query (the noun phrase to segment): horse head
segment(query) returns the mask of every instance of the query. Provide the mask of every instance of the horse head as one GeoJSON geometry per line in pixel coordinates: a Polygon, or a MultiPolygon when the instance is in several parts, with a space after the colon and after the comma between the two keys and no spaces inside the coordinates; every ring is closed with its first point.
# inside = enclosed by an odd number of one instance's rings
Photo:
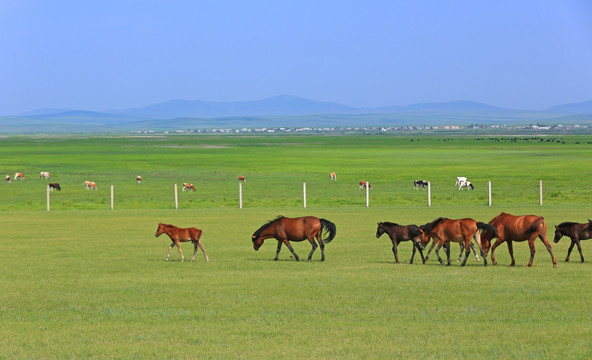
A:
{"type": "Polygon", "coordinates": [[[159,237],[161,234],[165,233],[165,228],[163,223],[159,223],[158,226],[157,231],[156,229],[155,237],[159,237]]]}
{"type": "Polygon", "coordinates": [[[378,238],[383,234],[385,233],[385,228],[384,230],[383,224],[384,223],[381,222],[377,223],[378,227],[377,226],[376,238],[378,238]]]}

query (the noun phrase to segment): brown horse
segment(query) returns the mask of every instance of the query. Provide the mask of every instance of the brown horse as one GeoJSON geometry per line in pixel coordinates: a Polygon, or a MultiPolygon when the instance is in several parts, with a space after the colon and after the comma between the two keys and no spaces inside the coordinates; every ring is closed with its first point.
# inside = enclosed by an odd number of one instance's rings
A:
{"type": "Polygon", "coordinates": [[[547,227],[543,217],[532,215],[515,216],[502,211],[498,216],[494,217],[489,223],[497,229],[497,235],[489,231],[485,231],[482,235],[482,240],[486,255],[491,247],[491,260],[493,264],[497,264],[494,254],[495,249],[503,242],[507,242],[508,248],[511,258],[511,266],[515,266],[515,260],[513,254],[512,240],[519,242],[528,240],[531,254],[530,260],[527,266],[531,267],[533,263],[535,252],[535,247],[534,243],[537,237],[544,243],[552,259],[553,267],[557,267],[557,263],[553,253],[552,248],[547,238],[547,227]],[[494,237],[498,237],[492,247],[491,241],[494,237]]]}
{"type": "Polygon", "coordinates": [[[413,242],[413,252],[410,263],[411,265],[413,262],[413,258],[417,248],[421,256],[423,262],[425,263],[423,252],[423,247],[421,244],[421,237],[422,231],[417,225],[410,225],[404,226],[390,222],[379,222],[377,227],[376,238],[379,238],[382,234],[387,233],[389,236],[393,245],[392,250],[393,251],[396,263],[399,263],[398,252],[398,246],[400,242],[412,240],[413,242]]]}
{"type": "Polygon", "coordinates": [[[336,225],[329,221],[312,216],[293,218],[289,218],[282,216],[278,216],[277,218],[261,226],[252,236],[253,246],[256,251],[260,248],[264,240],[270,238],[274,238],[278,240],[278,244],[275,259],[277,261],[282,244],[286,245],[292,253],[297,262],[299,259],[289,241],[302,241],[307,240],[312,244],[312,249],[308,256],[308,261],[310,261],[317,246],[317,241],[321,248],[321,261],[325,260],[324,249],[324,245],[333,240],[336,234],[336,225]],[[327,238],[322,239],[322,234],[324,230],[328,234],[327,238]]]}
{"type": "Polygon", "coordinates": [[[554,227],[556,228],[555,233],[554,242],[558,243],[560,239],[564,236],[568,236],[571,240],[571,244],[568,250],[567,256],[565,261],[568,262],[573,248],[576,244],[580,254],[582,263],[584,262],[584,258],[580,244],[580,240],[592,239],[592,220],[588,220],[588,223],[583,223],[583,224],[572,222],[564,222],[554,227]]]}
{"type": "Polygon", "coordinates": [[[169,260],[171,249],[176,245],[181,256],[181,261],[184,261],[184,256],[180,244],[182,242],[186,242],[191,241],[194,246],[194,252],[191,261],[194,261],[198,245],[203,253],[206,261],[210,262],[204,247],[200,240],[202,234],[202,230],[193,227],[187,228],[181,228],[168,224],[159,223],[155,236],[158,237],[165,232],[169,236],[172,242],[169,248],[166,260],[167,262],[169,260]]]}
{"type": "Polygon", "coordinates": [[[484,267],[487,263],[481,241],[481,235],[478,230],[488,230],[495,234],[496,230],[490,225],[470,218],[456,219],[451,219],[440,217],[431,222],[420,227],[424,233],[422,236],[424,244],[429,241],[429,237],[433,237],[433,242],[425,258],[426,262],[429,258],[429,254],[437,243],[438,245],[436,252],[439,261],[443,266],[443,262],[439,254],[440,248],[446,243],[447,265],[451,264],[450,255],[450,242],[455,242],[464,243],[465,252],[465,256],[461,266],[465,266],[468,257],[470,253],[471,238],[474,238],[479,246],[482,255],[484,259],[484,267]]]}

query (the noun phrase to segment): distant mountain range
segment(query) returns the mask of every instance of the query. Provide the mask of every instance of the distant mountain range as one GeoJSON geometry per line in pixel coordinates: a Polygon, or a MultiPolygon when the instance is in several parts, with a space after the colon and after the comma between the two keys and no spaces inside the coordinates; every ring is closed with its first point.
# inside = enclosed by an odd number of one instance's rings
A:
{"type": "Polygon", "coordinates": [[[374,126],[425,125],[512,122],[547,122],[554,119],[592,122],[592,101],[555,106],[543,111],[531,111],[501,108],[473,101],[458,101],[414,104],[405,106],[395,106],[375,108],[356,108],[336,103],[316,101],[299,97],[283,95],[255,101],[217,102],[197,100],[172,100],[143,107],[122,110],[92,111],[65,109],[53,109],[37,110],[14,116],[0,116],[0,133],[22,132],[73,131],[121,131],[147,129],[225,128],[287,126],[374,126]]]}

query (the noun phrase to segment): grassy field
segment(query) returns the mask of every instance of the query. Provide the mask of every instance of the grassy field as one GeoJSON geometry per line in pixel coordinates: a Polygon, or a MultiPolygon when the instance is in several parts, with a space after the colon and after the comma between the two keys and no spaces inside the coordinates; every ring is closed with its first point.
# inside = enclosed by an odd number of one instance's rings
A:
{"type": "MultiPolygon", "coordinates": [[[[591,212],[587,164],[592,148],[586,137],[564,137],[561,142],[480,140],[469,137],[458,138],[365,136],[351,137],[245,137],[174,136],[168,137],[94,137],[9,137],[0,139],[1,172],[9,174],[19,171],[29,175],[26,181],[0,185],[0,273],[0,358],[247,358],[431,358],[591,358],[592,312],[590,308],[592,260],[582,264],[575,249],[569,264],[564,262],[569,239],[552,245],[560,267],[553,269],[549,255],[539,241],[533,268],[526,268],[530,252],[524,242],[514,245],[517,266],[511,267],[505,244],[496,251],[499,265],[485,267],[471,256],[463,269],[457,263],[443,268],[433,256],[426,264],[408,264],[412,247],[406,242],[400,248],[401,264],[395,264],[388,238],[375,239],[376,221],[423,224],[439,216],[470,217],[486,222],[501,211],[544,215],[552,238],[552,225],[564,221],[585,221],[591,212]],[[337,238],[326,247],[326,261],[295,262],[285,248],[274,263],[276,243],[269,240],[255,253],[249,237],[260,225],[279,214],[290,216],[313,215],[327,218],[337,225],[337,238]],[[169,242],[153,236],[159,221],[204,229],[203,241],[211,261],[206,264],[200,251],[195,262],[181,262],[175,249],[168,263],[164,261],[169,242]],[[39,171],[50,171],[65,189],[52,195],[52,211],[45,211],[45,181],[37,179],[39,171]],[[180,210],[173,210],[172,183],[193,182],[198,186],[197,194],[180,193],[180,210]],[[432,208],[426,206],[426,193],[411,189],[415,177],[433,181],[432,208]],[[474,193],[455,191],[453,178],[464,174],[478,186],[474,193]],[[371,206],[366,209],[364,196],[356,187],[360,179],[372,180],[371,206]],[[236,174],[245,174],[245,208],[238,209],[236,174]],[[116,209],[110,212],[107,185],[113,183],[116,190],[116,209]],[[486,180],[494,183],[494,206],[487,206],[486,180]],[[81,183],[87,179],[97,181],[100,191],[88,193],[81,183]],[[538,179],[545,181],[545,204],[538,206],[538,179]],[[302,181],[308,182],[308,209],[302,209],[302,181]],[[329,171],[338,172],[338,182],[328,183],[329,171]],[[143,175],[144,184],[135,184],[135,175],[143,175]]],[[[309,252],[309,244],[297,243],[293,247],[302,258],[309,252]]],[[[587,242],[583,242],[584,256],[592,252],[587,242]]],[[[185,258],[190,258],[191,246],[184,244],[185,258]]]]}

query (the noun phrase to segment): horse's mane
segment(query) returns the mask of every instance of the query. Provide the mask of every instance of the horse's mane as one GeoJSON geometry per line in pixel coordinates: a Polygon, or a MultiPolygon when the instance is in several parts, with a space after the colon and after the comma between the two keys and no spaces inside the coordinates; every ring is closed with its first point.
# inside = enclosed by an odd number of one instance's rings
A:
{"type": "Polygon", "coordinates": [[[257,230],[254,232],[253,236],[254,238],[258,238],[264,230],[268,227],[273,223],[285,217],[283,215],[279,215],[274,219],[269,221],[263,225],[257,230]]]}
{"type": "Polygon", "coordinates": [[[159,223],[161,225],[167,227],[177,228],[177,226],[171,224],[159,223]]]}
{"type": "Polygon", "coordinates": [[[382,222],[382,224],[389,226],[400,226],[399,224],[392,222],[384,221],[386,222],[382,222]]]}
{"type": "Polygon", "coordinates": [[[448,218],[443,217],[439,217],[430,223],[420,226],[420,229],[424,231],[430,233],[433,228],[436,225],[440,222],[445,220],[448,218]]]}
{"type": "Polygon", "coordinates": [[[563,222],[556,226],[559,227],[570,227],[574,225],[579,224],[575,222],[563,222]]]}

